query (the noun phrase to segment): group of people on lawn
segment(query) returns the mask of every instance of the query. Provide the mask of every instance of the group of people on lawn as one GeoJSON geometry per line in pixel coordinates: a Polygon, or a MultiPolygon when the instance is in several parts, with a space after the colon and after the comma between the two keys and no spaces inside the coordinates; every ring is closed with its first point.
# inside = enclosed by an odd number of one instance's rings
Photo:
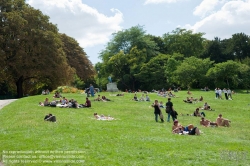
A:
{"type": "Polygon", "coordinates": [[[132,99],[132,100],[137,101],[150,101],[150,99],[148,95],[147,93],[144,97],[144,94],[143,93],[139,99],[138,98],[136,93],[135,93],[133,98],[132,99]]]}
{"type": "Polygon", "coordinates": [[[233,92],[232,90],[228,88],[224,88],[223,90],[219,88],[215,88],[215,98],[218,99],[223,99],[222,94],[223,92],[225,96],[226,101],[227,100],[232,100],[232,94],[234,94],[234,90],[233,92]]]}
{"type": "MultiPolygon", "coordinates": [[[[171,98],[168,98],[168,102],[166,104],[167,121],[169,122],[170,120],[170,116],[171,116],[174,123],[172,127],[172,133],[177,134],[181,134],[181,135],[185,134],[192,135],[200,135],[200,131],[198,127],[196,127],[191,124],[188,125],[184,127],[178,122],[177,117],[178,113],[174,110],[173,105],[172,101],[171,103],[171,98]]],[[[216,120],[216,122],[212,122],[209,120],[205,119],[205,113],[203,112],[199,112],[200,109],[207,110],[212,110],[210,106],[206,101],[203,107],[204,108],[196,108],[196,109],[192,115],[197,117],[201,117],[200,124],[201,125],[206,127],[211,126],[216,126],[214,127],[223,126],[228,127],[230,126],[229,122],[231,122],[227,119],[222,118],[222,114],[219,114],[219,115],[216,120]]],[[[158,100],[154,100],[156,101],[152,104],[152,107],[154,107],[155,121],[158,122],[158,117],[160,117],[161,122],[164,122],[164,120],[162,112],[160,108],[164,108],[164,107],[162,102],[158,103],[158,100]]],[[[203,102],[203,98],[202,95],[200,99],[202,99],[203,102]]],[[[189,93],[191,93],[190,90],[189,93]]]]}
{"type": "Polygon", "coordinates": [[[63,97],[61,98],[59,99],[61,100],[54,100],[50,102],[48,98],[47,99],[46,97],[44,102],[39,102],[39,106],[47,106],[54,107],[69,108],[80,108],[91,107],[91,102],[87,97],[86,100],[85,104],[79,104],[76,100],[72,99],[68,100],[67,98],[63,97]]]}
{"type": "MultiPolygon", "coordinates": [[[[162,113],[161,108],[166,108],[167,117],[167,121],[170,122],[170,116],[173,120],[172,133],[177,134],[199,135],[200,135],[200,131],[199,128],[194,126],[195,125],[190,124],[186,126],[182,126],[177,119],[178,114],[175,110],[171,101],[171,98],[168,98],[168,102],[167,102],[165,107],[164,107],[163,102],[159,103],[157,99],[152,105],[153,108],[154,106],[155,121],[158,122],[158,117],[160,117],[161,122],[164,122],[163,114],[162,113]]],[[[47,97],[44,102],[40,102],[39,105],[42,106],[52,106],[66,108],[80,108],[91,107],[91,101],[90,101],[87,96],[85,104],[78,104],[78,102],[77,101],[73,99],[69,100],[67,98],[63,97],[58,93],[56,94],[55,94],[54,98],[60,98],[60,100],[53,100],[51,103],[47,97]]],[[[221,114],[217,117],[216,122],[211,122],[210,120],[206,119],[205,118],[205,114],[204,112],[200,112],[200,109],[207,110],[211,110],[210,106],[209,106],[206,101],[203,107],[204,108],[198,108],[197,107],[192,116],[201,117],[200,124],[201,125],[206,127],[211,126],[224,126],[229,127],[231,122],[227,119],[222,118],[222,114],[221,114]]],[[[96,113],[94,113],[94,117],[98,120],[112,120],[115,119],[109,116],[99,115],[96,113]]],[[[138,101],[150,101],[148,94],[144,95],[143,93],[140,99],[138,99],[135,92],[134,98],[131,100],[138,101]]],[[[49,121],[56,122],[56,118],[53,114],[49,114],[45,116],[44,120],[49,121]]],[[[108,99],[104,96],[102,96],[102,98],[99,94],[98,97],[93,101],[110,101],[110,99],[108,99]]],[[[201,96],[199,100],[199,101],[203,101],[203,97],[201,96]]],[[[186,98],[188,99],[183,102],[187,102],[189,98],[186,98]]],[[[189,90],[188,93],[192,93],[189,90]]]]}

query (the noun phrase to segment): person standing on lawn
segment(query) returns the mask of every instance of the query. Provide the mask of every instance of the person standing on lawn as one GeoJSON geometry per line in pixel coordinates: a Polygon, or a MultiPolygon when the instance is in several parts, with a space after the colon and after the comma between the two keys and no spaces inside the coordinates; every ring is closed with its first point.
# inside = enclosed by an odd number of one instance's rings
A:
{"type": "Polygon", "coordinates": [[[160,116],[161,122],[164,122],[163,115],[160,108],[158,101],[159,100],[155,100],[155,101],[152,106],[153,107],[154,107],[155,121],[158,122],[158,114],[160,116]]]}
{"type": "Polygon", "coordinates": [[[166,112],[168,115],[167,122],[170,122],[170,115],[172,118],[174,122],[175,119],[174,113],[175,114],[173,107],[173,103],[171,102],[171,98],[168,98],[168,102],[166,104],[166,112]]]}
{"type": "Polygon", "coordinates": [[[94,97],[94,88],[92,84],[90,84],[90,88],[89,89],[92,97],[94,97]]]}

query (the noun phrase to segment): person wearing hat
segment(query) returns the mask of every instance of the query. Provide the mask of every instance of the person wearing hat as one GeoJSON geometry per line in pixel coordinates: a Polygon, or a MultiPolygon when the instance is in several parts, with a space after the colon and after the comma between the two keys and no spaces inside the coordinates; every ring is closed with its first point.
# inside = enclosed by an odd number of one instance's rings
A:
{"type": "Polygon", "coordinates": [[[204,126],[205,127],[213,126],[218,127],[218,124],[214,122],[209,121],[211,120],[206,120],[203,116],[200,121],[200,125],[204,126]]]}
{"type": "Polygon", "coordinates": [[[227,119],[222,118],[222,114],[219,114],[216,120],[216,122],[218,125],[219,126],[229,127],[230,126],[229,122],[232,122],[227,119]]]}

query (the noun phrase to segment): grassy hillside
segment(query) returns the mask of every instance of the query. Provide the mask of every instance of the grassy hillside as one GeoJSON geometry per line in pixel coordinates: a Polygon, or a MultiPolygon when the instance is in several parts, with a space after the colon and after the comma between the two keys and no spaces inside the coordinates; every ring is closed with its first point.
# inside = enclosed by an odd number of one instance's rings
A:
{"type": "MultiPolygon", "coordinates": [[[[158,96],[154,93],[149,94],[151,102],[137,102],[131,100],[134,94],[126,93],[124,97],[112,96],[108,93],[103,92],[99,95],[104,95],[113,101],[109,102],[103,102],[93,101],[94,98],[90,98],[92,102],[92,108],[82,108],[78,109],[70,108],[64,108],[42,107],[38,106],[38,101],[43,101],[47,96],[51,101],[53,95],[46,95],[32,96],[20,99],[14,102],[0,110],[0,153],[6,165],[94,165],[140,165],[144,166],[165,165],[232,165],[249,165],[250,161],[250,134],[249,129],[250,123],[249,119],[250,115],[250,95],[245,93],[238,93],[233,96],[233,100],[216,100],[214,92],[192,91],[192,96],[196,98],[204,96],[204,102],[199,102],[195,104],[189,104],[182,102],[187,96],[187,90],[174,93],[179,97],[171,99],[175,108],[179,114],[178,119],[182,125],[187,125],[191,123],[200,128],[203,133],[199,136],[175,135],[171,133],[172,123],[165,122],[161,123],[154,120],[153,108],[150,106],[155,98],[166,103],[167,98],[158,96]],[[186,115],[187,114],[192,114],[196,107],[202,106],[207,101],[215,111],[205,111],[207,119],[214,121],[220,112],[226,118],[231,119],[231,127],[208,127],[206,128],[199,125],[200,118],[186,115]],[[103,121],[95,120],[93,114],[95,111],[99,114],[110,115],[117,119],[112,121],[103,121]],[[44,122],[43,117],[49,113],[56,115],[58,123],[44,122]]],[[[74,98],[80,103],[85,103],[86,94],[66,94],[61,94],[69,99],[74,98]]],[[[164,118],[166,121],[166,115],[165,110],[161,109],[164,113],[164,118]]],[[[136,94],[140,97],[141,93],[136,94]]]]}

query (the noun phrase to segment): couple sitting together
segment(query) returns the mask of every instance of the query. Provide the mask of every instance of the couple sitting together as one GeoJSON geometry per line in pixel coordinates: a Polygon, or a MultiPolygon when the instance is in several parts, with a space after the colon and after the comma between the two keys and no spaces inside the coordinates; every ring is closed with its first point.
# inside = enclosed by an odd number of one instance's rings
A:
{"type": "Polygon", "coordinates": [[[232,122],[230,120],[223,118],[222,119],[222,114],[219,114],[218,118],[217,116],[216,122],[211,122],[211,121],[206,119],[206,121],[204,117],[201,118],[200,123],[202,126],[207,127],[211,126],[211,127],[215,126],[216,127],[221,126],[228,127],[231,125],[228,123],[232,122]]]}

